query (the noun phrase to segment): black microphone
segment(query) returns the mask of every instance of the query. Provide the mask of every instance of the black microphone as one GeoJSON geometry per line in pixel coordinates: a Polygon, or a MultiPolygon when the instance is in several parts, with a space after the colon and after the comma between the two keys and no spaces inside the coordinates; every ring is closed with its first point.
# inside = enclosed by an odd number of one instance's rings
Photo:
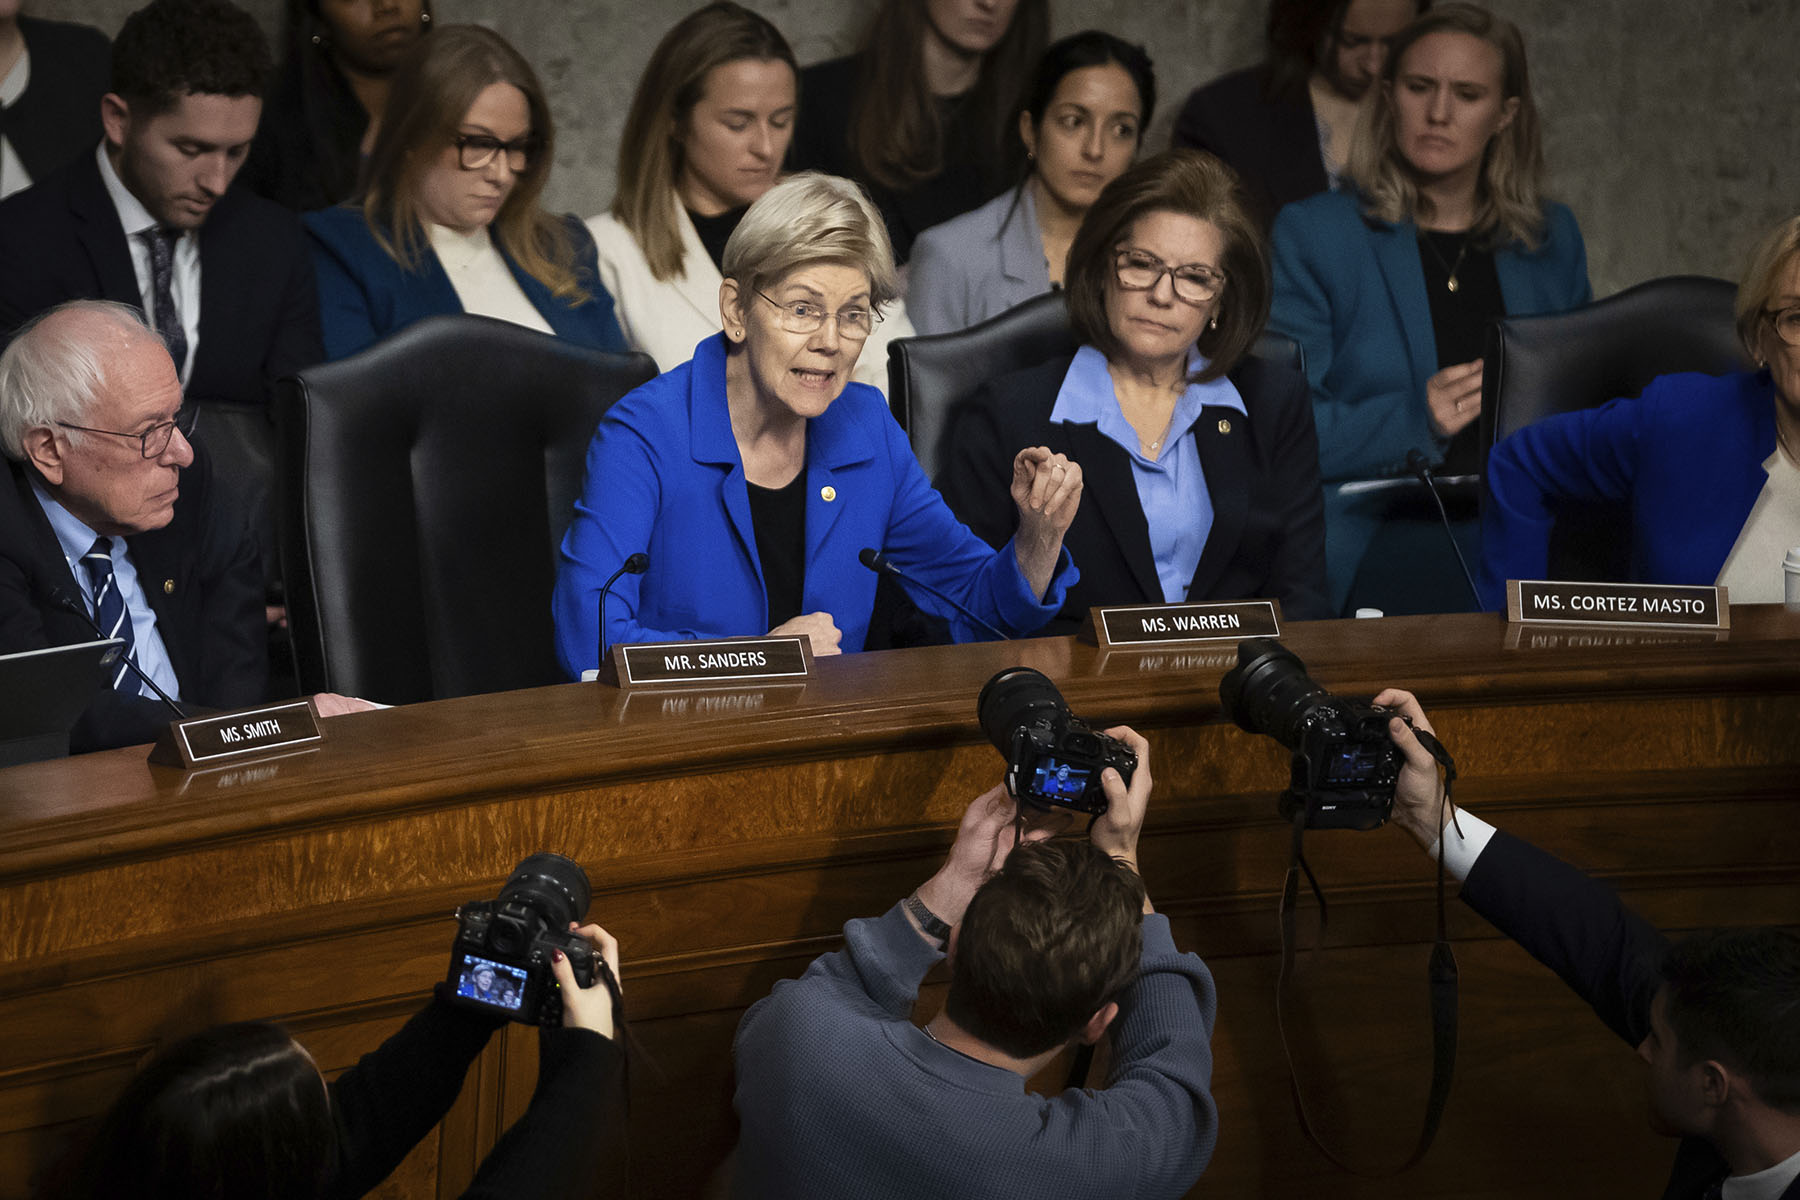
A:
{"type": "Polygon", "coordinates": [[[886,554],[866,546],[859,554],[861,564],[879,575],[885,574],[905,585],[915,586],[947,604],[970,622],[991,635],[997,640],[1012,640],[1007,635],[943,592],[915,578],[893,563],[886,554]]]}
{"type": "Polygon", "coordinates": [[[1406,458],[1407,469],[1423,484],[1434,500],[1444,528],[1478,611],[1485,607],[1454,533],[1444,504],[1438,491],[1428,458],[1416,448],[1408,451],[1406,458]]]}
{"type": "Polygon", "coordinates": [[[604,664],[607,648],[605,625],[605,604],[611,589],[621,576],[627,573],[641,575],[647,571],[649,564],[648,554],[638,551],[629,556],[618,570],[614,572],[605,583],[601,591],[598,608],[599,614],[599,635],[598,640],[599,658],[597,662],[597,669],[604,664]]]}
{"type": "MultiPolygon", "coordinates": [[[[109,636],[97,623],[88,612],[86,606],[66,589],[58,587],[50,594],[50,602],[54,607],[77,616],[92,629],[100,640],[110,640],[109,636]]],[[[120,660],[173,711],[177,719],[186,719],[190,714],[175,701],[145,672],[136,663],[131,654],[123,654],[120,660]]]]}

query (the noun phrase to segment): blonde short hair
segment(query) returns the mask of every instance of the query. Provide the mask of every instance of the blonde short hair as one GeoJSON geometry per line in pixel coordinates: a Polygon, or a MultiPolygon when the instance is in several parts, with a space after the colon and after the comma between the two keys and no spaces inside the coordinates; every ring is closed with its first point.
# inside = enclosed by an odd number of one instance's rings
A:
{"type": "Polygon", "coordinates": [[[1752,360],[1760,364],[1763,358],[1759,342],[1759,333],[1781,278],[1796,255],[1800,255],[1800,215],[1784,220],[1765,235],[1753,249],[1738,289],[1735,305],[1736,328],[1741,343],[1752,360]]]}
{"type": "Polygon", "coordinates": [[[725,246],[720,273],[743,289],[764,290],[796,270],[817,263],[837,263],[863,270],[869,278],[871,304],[878,309],[897,295],[897,276],[891,246],[882,217],[860,187],[849,180],[816,172],[802,172],[778,183],[750,206],[725,246]]]}

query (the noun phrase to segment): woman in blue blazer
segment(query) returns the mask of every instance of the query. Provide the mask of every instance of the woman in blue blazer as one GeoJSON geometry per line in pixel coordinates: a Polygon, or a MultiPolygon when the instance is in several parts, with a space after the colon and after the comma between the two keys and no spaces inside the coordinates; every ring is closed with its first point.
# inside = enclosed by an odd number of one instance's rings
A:
{"type": "MultiPolygon", "coordinates": [[[[1076,574],[1061,543],[1082,494],[1080,467],[1040,446],[1021,451],[1012,462],[1012,496],[1020,511],[1020,533],[997,552],[960,525],[930,486],[879,392],[849,379],[881,305],[895,294],[895,270],[880,216],[858,187],[842,179],[805,172],[775,186],[750,207],[725,247],[720,301],[724,332],[700,343],[692,360],[629,394],[606,414],[590,446],[584,487],[562,547],[553,604],[559,658],[573,677],[599,658],[603,584],[636,552],[649,556],[645,573],[622,576],[606,601],[605,645],[770,633],[808,636],[815,653],[860,650],[867,633],[878,578],[857,561],[865,548],[883,551],[902,568],[1008,634],[1029,634],[1054,616],[1076,574]]],[[[953,607],[920,593],[918,605],[949,620],[959,637],[977,636],[953,607]]]]}
{"type": "MultiPolygon", "coordinates": [[[[1320,194],[1282,209],[1272,236],[1274,291],[1270,327],[1302,342],[1312,393],[1326,495],[1327,563],[1334,605],[1340,611],[1371,601],[1390,612],[1470,608],[1472,602],[1429,500],[1409,480],[1408,454],[1417,451],[1443,475],[1478,475],[1482,465],[1477,433],[1485,326],[1501,316],[1570,310],[1591,300],[1582,236],[1569,209],[1541,198],[1542,158],[1537,118],[1529,93],[1522,40],[1515,27],[1470,4],[1450,3],[1429,10],[1397,36],[1351,155],[1354,189],[1320,194]]],[[[1474,497],[1465,493],[1452,516],[1461,542],[1476,541],[1474,497]]]]}
{"type": "Polygon", "coordinates": [[[528,63],[499,36],[479,26],[447,26],[420,43],[397,71],[357,202],[305,216],[314,251],[325,349],[330,360],[341,359],[426,316],[465,311],[507,320],[604,350],[626,349],[611,299],[600,282],[593,240],[577,217],[549,215],[538,204],[553,159],[554,131],[546,98],[528,63]]]}

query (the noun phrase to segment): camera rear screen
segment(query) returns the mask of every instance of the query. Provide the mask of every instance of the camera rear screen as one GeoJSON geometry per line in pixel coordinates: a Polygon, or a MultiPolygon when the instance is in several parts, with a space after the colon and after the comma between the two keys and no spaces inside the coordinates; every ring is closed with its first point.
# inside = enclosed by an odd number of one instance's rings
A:
{"type": "Polygon", "coordinates": [[[1388,762],[1388,745],[1364,743],[1345,747],[1329,760],[1323,782],[1328,785],[1371,785],[1390,781],[1392,772],[1388,762]]]}
{"type": "Polygon", "coordinates": [[[483,1003],[508,1012],[517,1012],[523,1003],[528,975],[524,969],[465,954],[457,983],[457,995],[483,1003]]]}
{"type": "Polygon", "coordinates": [[[1033,777],[1033,790],[1037,796],[1051,802],[1066,802],[1078,799],[1085,793],[1091,773],[1090,769],[1071,765],[1054,758],[1046,757],[1037,763],[1033,777]]]}

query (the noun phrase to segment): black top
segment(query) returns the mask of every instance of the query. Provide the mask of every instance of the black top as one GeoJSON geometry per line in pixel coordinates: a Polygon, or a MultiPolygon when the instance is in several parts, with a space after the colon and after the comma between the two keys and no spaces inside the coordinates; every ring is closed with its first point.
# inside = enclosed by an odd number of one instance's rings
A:
{"type": "MultiPolygon", "coordinates": [[[[890,189],[871,180],[862,170],[849,144],[856,99],[856,83],[868,73],[861,54],[814,64],[800,74],[800,111],[788,158],[791,170],[815,169],[853,179],[866,189],[886,222],[897,265],[907,260],[913,240],[925,229],[978,207],[1002,192],[1014,178],[1012,157],[992,154],[993,131],[975,128],[968,95],[940,99],[939,112],[943,141],[943,166],[939,174],[903,190],[890,189]]],[[[1002,144],[1016,149],[1016,135],[1002,144]]]]}
{"type": "Polygon", "coordinates": [[[1326,190],[1330,183],[1320,151],[1317,121],[1307,89],[1303,85],[1291,96],[1270,95],[1270,66],[1263,64],[1226,75],[1191,92],[1177,118],[1172,139],[1173,146],[1198,148],[1215,154],[1239,174],[1254,213],[1266,232],[1281,206],[1326,190]]]}
{"type": "Polygon", "coordinates": [[[754,484],[747,484],[757,553],[762,567],[768,606],[768,628],[773,629],[802,614],[805,564],[805,498],[806,472],[802,468],[789,484],[777,489],[764,488],[754,484]]]}
{"type": "Polygon", "coordinates": [[[83,153],[91,154],[101,136],[100,99],[110,88],[110,41],[98,30],[85,25],[20,16],[17,23],[30,59],[28,86],[13,105],[0,107],[0,135],[8,140],[34,184],[83,153]]]}
{"type": "Polygon", "coordinates": [[[361,164],[361,146],[370,118],[342,73],[319,51],[305,47],[285,63],[267,101],[240,179],[252,190],[297,212],[328,208],[351,198],[356,190],[361,164]]]}
{"type": "Polygon", "coordinates": [[[741,206],[715,216],[704,216],[691,209],[685,210],[695,228],[701,242],[716,267],[723,271],[722,259],[725,245],[747,211],[747,206],[741,206]]]}
{"type": "MultiPolygon", "coordinates": [[[[1506,315],[1493,252],[1473,245],[1470,234],[1421,230],[1419,251],[1433,327],[1439,369],[1472,361],[1483,355],[1487,324],[1506,315]],[[1448,283],[1453,268],[1458,285],[1452,292],[1448,283]]],[[[1479,422],[1471,422],[1448,446],[1440,473],[1448,475],[1479,474],[1483,459],[1479,443],[1479,422]]]]}

